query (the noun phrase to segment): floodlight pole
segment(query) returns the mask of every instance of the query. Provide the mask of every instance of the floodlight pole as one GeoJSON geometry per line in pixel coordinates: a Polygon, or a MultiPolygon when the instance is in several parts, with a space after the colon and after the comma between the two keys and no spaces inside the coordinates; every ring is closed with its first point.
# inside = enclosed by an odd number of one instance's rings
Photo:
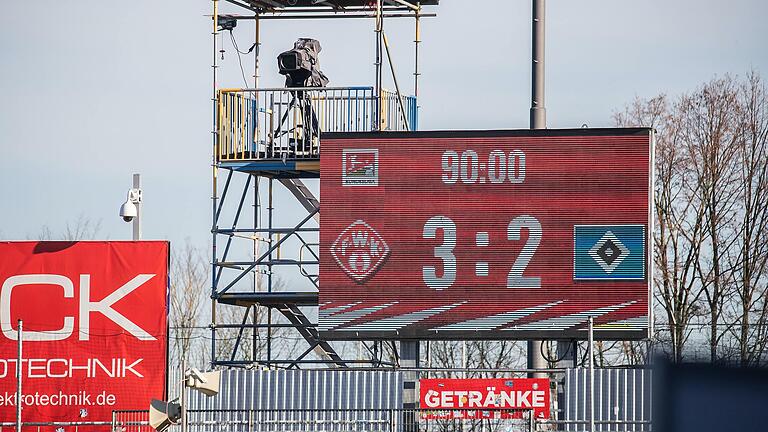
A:
{"type": "Polygon", "coordinates": [[[533,0],[532,15],[533,15],[532,24],[532,98],[530,112],[530,129],[546,129],[545,90],[545,0],[533,0]]]}
{"type": "MultiPolygon", "coordinates": [[[[532,9],[532,95],[530,113],[530,129],[546,129],[546,113],[544,101],[544,92],[545,88],[544,71],[545,13],[545,0],[533,0],[532,9]]],[[[527,346],[527,365],[529,369],[547,369],[547,363],[542,354],[542,340],[529,340],[527,346]]],[[[531,377],[542,378],[546,377],[545,373],[531,373],[531,377]]]]}

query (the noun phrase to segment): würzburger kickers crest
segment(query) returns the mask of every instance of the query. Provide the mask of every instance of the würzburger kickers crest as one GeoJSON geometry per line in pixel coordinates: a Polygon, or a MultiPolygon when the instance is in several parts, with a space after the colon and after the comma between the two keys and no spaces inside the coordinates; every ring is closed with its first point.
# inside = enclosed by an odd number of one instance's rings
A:
{"type": "Polygon", "coordinates": [[[337,263],[349,277],[358,283],[362,283],[377,272],[389,256],[390,250],[386,242],[372,227],[362,220],[357,220],[350,225],[339,235],[330,248],[331,253],[337,263]]]}

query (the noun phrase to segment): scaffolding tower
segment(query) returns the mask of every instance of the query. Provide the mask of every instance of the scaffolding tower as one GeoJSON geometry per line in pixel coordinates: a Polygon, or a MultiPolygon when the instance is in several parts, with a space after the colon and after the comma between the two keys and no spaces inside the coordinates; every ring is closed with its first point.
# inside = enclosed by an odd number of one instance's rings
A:
{"type": "MultiPolygon", "coordinates": [[[[342,367],[370,364],[385,366],[383,342],[360,343],[356,358],[350,359],[328,342],[320,338],[317,330],[319,238],[320,202],[304,180],[320,177],[320,150],[323,132],[403,131],[418,129],[418,106],[420,19],[436,15],[424,12],[423,6],[437,6],[438,0],[413,1],[409,0],[222,0],[239,13],[222,13],[219,0],[213,0],[213,118],[211,307],[211,366],[299,368],[303,365],[342,367]],[[314,19],[370,19],[374,22],[375,50],[373,86],[294,88],[258,88],[260,25],[264,20],[309,20],[314,19]],[[228,88],[219,86],[219,56],[223,54],[224,34],[246,19],[255,23],[254,44],[246,54],[253,55],[253,88],[228,88]],[[413,95],[405,95],[401,92],[384,26],[386,19],[409,18],[414,20],[414,49],[413,95]],[[278,211],[275,193],[288,191],[298,204],[289,217],[278,211]],[[298,341],[289,355],[275,348],[274,340],[278,336],[298,341]],[[278,267],[289,269],[293,277],[286,283],[279,282],[275,271],[278,267]],[[385,59],[395,90],[388,90],[383,87],[385,59]],[[310,289],[291,289],[293,280],[304,280],[310,289]],[[297,218],[296,208],[306,211],[297,218]],[[319,137],[311,132],[319,128],[319,137]]],[[[397,359],[397,351],[393,343],[391,351],[397,359]]]]}

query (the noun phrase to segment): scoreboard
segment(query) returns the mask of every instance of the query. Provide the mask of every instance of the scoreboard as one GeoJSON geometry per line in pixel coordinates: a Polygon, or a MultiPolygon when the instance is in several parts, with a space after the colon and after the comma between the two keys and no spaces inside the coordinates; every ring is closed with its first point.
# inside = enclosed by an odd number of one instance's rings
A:
{"type": "Polygon", "coordinates": [[[597,339],[636,339],[648,337],[649,329],[652,178],[652,131],[645,128],[609,129],[407,132],[323,134],[321,159],[320,302],[319,330],[326,339],[477,339],[586,338],[587,318],[594,317],[597,339]]]}

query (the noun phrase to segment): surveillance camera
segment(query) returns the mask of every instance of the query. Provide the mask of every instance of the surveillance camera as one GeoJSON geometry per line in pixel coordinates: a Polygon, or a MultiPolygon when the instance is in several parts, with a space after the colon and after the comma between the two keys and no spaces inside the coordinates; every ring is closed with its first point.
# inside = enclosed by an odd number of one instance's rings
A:
{"type": "Polygon", "coordinates": [[[189,375],[193,377],[197,380],[202,383],[206,383],[207,381],[206,377],[204,375],[201,371],[196,368],[191,368],[188,372],[189,375]]]}
{"type": "Polygon", "coordinates": [[[131,222],[137,215],[137,208],[135,204],[128,200],[121,205],[119,214],[125,222],[131,222]]]}

